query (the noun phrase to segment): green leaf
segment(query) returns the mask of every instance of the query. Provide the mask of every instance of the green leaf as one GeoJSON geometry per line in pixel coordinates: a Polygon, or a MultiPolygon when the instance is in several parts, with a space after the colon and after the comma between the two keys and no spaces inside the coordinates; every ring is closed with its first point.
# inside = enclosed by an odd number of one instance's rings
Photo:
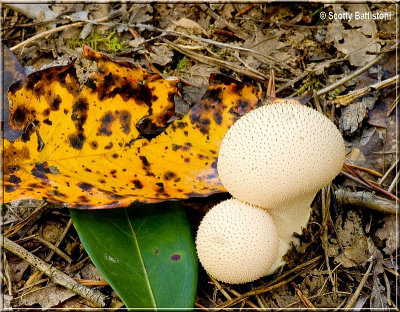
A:
{"type": "Polygon", "coordinates": [[[163,204],[134,206],[127,208],[95,211],[81,210],[70,210],[73,223],[82,243],[94,264],[128,308],[193,308],[196,293],[198,265],[196,253],[190,225],[182,207],[179,203],[161,203],[163,204]]]}

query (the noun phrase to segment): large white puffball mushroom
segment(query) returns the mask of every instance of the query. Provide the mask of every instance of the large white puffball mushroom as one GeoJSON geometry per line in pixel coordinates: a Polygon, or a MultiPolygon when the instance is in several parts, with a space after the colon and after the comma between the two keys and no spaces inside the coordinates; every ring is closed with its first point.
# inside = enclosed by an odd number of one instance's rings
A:
{"type": "Polygon", "coordinates": [[[196,242],[196,246],[199,259],[202,265],[211,276],[220,281],[228,283],[244,283],[252,281],[264,276],[267,272],[277,261],[279,245],[279,240],[274,223],[268,212],[262,209],[242,202],[235,199],[230,199],[220,203],[211,209],[202,220],[197,233],[196,242]]]}
{"type": "Polygon", "coordinates": [[[338,129],[328,118],[315,110],[299,104],[284,103],[265,105],[246,114],[237,121],[227,132],[222,142],[219,152],[217,167],[220,180],[229,193],[239,200],[267,209],[273,218],[277,227],[279,236],[289,244],[293,241],[293,232],[301,233],[301,228],[306,226],[310,213],[310,205],[318,190],[328,184],[341,170],[345,156],[345,148],[343,139],[338,129]]]}

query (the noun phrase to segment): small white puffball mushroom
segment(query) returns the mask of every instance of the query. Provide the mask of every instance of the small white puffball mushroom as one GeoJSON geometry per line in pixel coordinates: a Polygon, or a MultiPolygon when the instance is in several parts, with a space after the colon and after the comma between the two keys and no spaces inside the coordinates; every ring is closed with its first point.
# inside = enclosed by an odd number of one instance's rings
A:
{"type": "Polygon", "coordinates": [[[302,105],[288,102],[283,102],[278,104],[265,105],[242,116],[227,132],[220,147],[217,166],[219,177],[225,188],[237,199],[268,210],[274,220],[280,238],[289,244],[296,241],[292,236],[293,232],[301,233],[301,228],[306,226],[310,213],[310,205],[318,190],[328,184],[341,170],[345,156],[344,141],[338,129],[328,118],[315,110],[302,105]]]}
{"type": "Polygon", "coordinates": [[[202,220],[197,233],[196,242],[196,246],[199,259],[202,265],[208,273],[216,279],[223,282],[236,284],[249,282],[264,276],[277,260],[279,245],[279,240],[274,223],[268,212],[260,208],[245,203],[235,199],[230,199],[220,203],[211,209],[202,220]]]}

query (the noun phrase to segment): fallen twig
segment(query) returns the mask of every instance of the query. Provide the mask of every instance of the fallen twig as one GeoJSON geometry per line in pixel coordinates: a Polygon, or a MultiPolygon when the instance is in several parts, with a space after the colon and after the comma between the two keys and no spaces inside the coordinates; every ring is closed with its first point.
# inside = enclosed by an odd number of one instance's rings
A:
{"type": "MultiPolygon", "coordinates": [[[[86,23],[90,23],[90,21],[80,21],[74,23],[65,25],[51,29],[47,31],[42,32],[34,36],[33,36],[26,40],[10,48],[10,51],[14,52],[14,51],[27,45],[43,37],[62,31],[71,27],[79,27],[85,25],[86,23]]],[[[117,14],[119,14],[119,11],[116,11],[105,17],[100,18],[93,21],[94,22],[103,22],[112,18],[117,14]]]]}
{"type": "Polygon", "coordinates": [[[398,105],[399,101],[400,95],[396,97],[396,98],[391,105],[388,110],[386,116],[389,117],[390,115],[396,107],[398,105]]]}
{"type": "Polygon", "coordinates": [[[217,308],[218,310],[229,307],[242,301],[251,296],[265,293],[278,288],[290,282],[295,279],[298,275],[307,271],[314,267],[323,256],[319,256],[315,258],[302,264],[280,276],[270,283],[266,285],[263,285],[245,293],[236,298],[227,301],[221,304],[217,308]],[[300,270],[306,267],[303,271],[290,277],[286,279],[285,278],[292,273],[300,270]]]}
{"type": "Polygon", "coordinates": [[[91,280],[75,278],[75,280],[83,285],[90,286],[106,286],[111,285],[106,281],[99,280],[101,281],[95,280],[91,280]]]}
{"type": "Polygon", "coordinates": [[[1,280],[4,281],[5,285],[6,285],[8,290],[8,294],[11,296],[13,296],[12,285],[12,281],[10,276],[9,267],[6,257],[6,253],[3,252],[3,256],[1,266],[0,264],[1,269],[0,272],[1,280]]]}
{"type": "Polygon", "coordinates": [[[291,80],[286,83],[278,88],[276,91],[276,93],[278,93],[283,90],[290,86],[294,85],[296,83],[306,77],[309,73],[310,72],[306,72],[308,71],[304,72],[298,76],[291,80]]]}
{"type": "Polygon", "coordinates": [[[341,174],[364,186],[365,186],[365,187],[370,189],[370,188],[369,184],[348,173],[342,170],[341,170],[340,174],[341,174]]]}
{"type": "MultiPolygon", "coordinates": [[[[347,296],[353,293],[349,292],[341,291],[335,292],[337,291],[332,291],[330,292],[319,294],[312,296],[308,297],[308,299],[314,299],[320,297],[325,297],[329,295],[336,295],[343,296],[347,296]]],[[[299,300],[292,303],[283,308],[287,309],[291,308],[293,306],[298,304],[302,302],[302,301],[299,300]]]]}
{"type": "Polygon", "coordinates": [[[324,250],[325,260],[328,272],[328,275],[332,285],[335,289],[335,283],[329,261],[328,246],[329,248],[328,237],[328,222],[331,217],[330,216],[330,184],[329,186],[322,188],[321,195],[321,202],[322,200],[321,207],[323,220],[322,221],[322,228],[321,226],[322,233],[320,237],[321,239],[322,246],[324,250]]]}
{"type": "MultiPolygon", "coordinates": [[[[353,176],[358,179],[358,180],[363,182],[362,184],[366,186],[368,188],[372,190],[374,190],[392,199],[397,201],[399,200],[396,195],[393,194],[380,187],[378,183],[372,183],[366,179],[346,164],[345,165],[344,163],[343,168],[344,169],[350,173],[350,176],[353,176]]],[[[343,171],[340,172],[343,173],[343,171]]]]}
{"type": "MultiPolygon", "coordinates": [[[[54,245],[54,246],[58,248],[58,247],[61,243],[66,235],[72,224],[72,220],[70,219],[63,232],[54,245]]],[[[41,273],[38,271],[36,271],[32,273],[32,274],[29,278],[25,284],[25,286],[27,286],[33,283],[39,279],[41,278],[41,273]]],[[[45,261],[50,261],[54,254],[54,252],[52,249],[51,251],[47,256],[45,259],[45,261]]]]}
{"type": "MultiPolygon", "coordinates": [[[[241,294],[235,290],[231,288],[228,288],[229,291],[237,297],[239,297],[241,294]]],[[[252,302],[253,301],[248,300],[245,302],[251,307],[256,309],[260,307],[258,307],[252,302]]]]}
{"type": "Polygon", "coordinates": [[[381,178],[383,175],[379,172],[376,171],[372,169],[359,166],[346,163],[346,165],[354,169],[356,169],[370,174],[381,178]]]}
{"type": "Polygon", "coordinates": [[[210,57],[199,54],[187,49],[180,47],[166,39],[161,39],[170,46],[177,51],[205,64],[212,64],[218,66],[224,67],[235,71],[239,73],[255,79],[258,79],[264,81],[269,78],[267,76],[253,69],[244,69],[243,67],[230,62],[225,61],[210,57]]]}
{"type": "Polygon", "coordinates": [[[221,42],[206,38],[203,38],[199,36],[191,35],[184,33],[172,30],[164,29],[159,28],[151,25],[138,23],[136,24],[116,23],[110,24],[112,23],[93,22],[93,24],[102,25],[111,27],[117,25],[125,26],[129,27],[133,27],[150,31],[154,31],[163,33],[159,36],[150,38],[143,42],[144,43],[165,37],[166,35],[179,36],[191,39],[192,40],[209,44],[224,48],[227,48],[241,51],[251,53],[251,54],[260,56],[270,61],[281,68],[282,67],[297,75],[299,74],[299,70],[287,65],[280,61],[266,54],[252,49],[239,46],[235,46],[230,44],[221,42]]]}
{"type": "Polygon", "coordinates": [[[95,289],[91,289],[77,282],[69,276],[63,273],[57,269],[34,255],[25,249],[2,235],[0,235],[0,241],[1,247],[9,251],[18,256],[45,274],[50,277],[53,282],[66,288],[72,291],[88,301],[95,307],[103,307],[106,305],[106,301],[107,297],[103,294],[95,289]]]}
{"type": "Polygon", "coordinates": [[[346,106],[352,102],[356,99],[360,97],[370,93],[376,90],[379,90],[395,84],[399,78],[399,74],[395,76],[371,85],[367,87],[359,89],[352,91],[347,94],[340,96],[336,97],[333,101],[334,102],[332,103],[336,105],[336,107],[342,106],[346,106]]]}
{"type": "Polygon", "coordinates": [[[22,220],[20,221],[15,225],[11,227],[4,232],[5,237],[9,237],[13,235],[23,228],[26,224],[36,222],[41,216],[42,215],[38,213],[43,211],[42,210],[47,204],[47,202],[42,202],[41,204],[37,206],[33,212],[28,216],[22,220]]]}
{"type": "Polygon", "coordinates": [[[377,57],[369,63],[358,69],[351,74],[328,86],[318,91],[317,90],[317,95],[320,96],[333,90],[361,74],[367,70],[381,61],[386,57],[389,52],[382,54],[377,57]]]}
{"type": "Polygon", "coordinates": [[[199,303],[197,302],[195,302],[195,307],[208,312],[211,310],[208,308],[207,308],[199,303]]]}
{"type": "MultiPolygon", "coordinates": [[[[227,300],[232,300],[232,298],[225,290],[217,280],[211,276],[209,276],[212,281],[223,295],[227,300]]],[[[228,290],[236,296],[240,296],[240,293],[237,292],[231,289],[228,290]]],[[[245,302],[250,305],[253,308],[258,308],[255,304],[250,301],[245,302]]]]}
{"type": "Polygon", "coordinates": [[[39,236],[35,235],[33,238],[47,247],[64,259],[69,263],[73,262],[72,261],[72,259],[61,250],[57,247],[39,236]]]}
{"type": "Polygon", "coordinates": [[[346,309],[350,309],[353,308],[364,286],[372,269],[373,265],[373,261],[370,261],[369,267],[368,267],[367,271],[360,282],[356,290],[347,303],[344,308],[346,309]]]}
{"type": "Polygon", "coordinates": [[[396,175],[389,187],[388,190],[389,194],[390,193],[393,191],[397,184],[400,177],[400,170],[396,175]]]}
{"type": "Polygon", "coordinates": [[[243,9],[237,13],[236,13],[234,17],[236,18],[241,16],[241,15],[245,14],[251,10],[257,5],[254,4],[250,4],[248,5],[243,9]]]}
{"type": "Polygon", "coordinates": [[[291,282],[291,284],[295,290],[297,295],[305,306],[310,309],[316,309],[316,308],[312,303],[302,292],[296,285],[294,282],[291,282]]]}
{"type": "Polygon", "coordinates": [[[229,294],[224,290],[226,289],[223,289],[220,283],[214,278],[210,275],[209,276],[211,280],[218,289],[226,299],[230,300],[232,299],[229,294]]]}
{"type": "Polygon", "coordinates": [[[239,28],[235,25],[225,20],[224,20],[207,5],[204,3],[197,4],[202,10],[208,14],[217,21],[224,23],[226,27],[230,30],[236,34],[234,35],[241,39],[248,39],[250,35],[246,33],[239,28]]]}
{"type": "Polygon", "coordinates": [[[348,191],[340,189],[335,192],[337,202],[339,206],[349,205],[353,205],[358,207],[367,208],[379,211],[386,213],[395,214],[397,210],[396,203],[390,200],[377,196],[370,192],[363,191],[355,192],[348,191]]]}

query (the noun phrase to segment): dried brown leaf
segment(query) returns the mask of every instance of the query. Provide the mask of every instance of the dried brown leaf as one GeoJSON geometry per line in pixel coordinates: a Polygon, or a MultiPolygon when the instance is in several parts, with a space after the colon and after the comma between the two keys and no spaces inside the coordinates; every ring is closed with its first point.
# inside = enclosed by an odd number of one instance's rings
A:
{"type": "Polygon", "coordinates": [[[342,266],[347,268],[360,266],[365,264],[372,255],[367,237],[363,236],[356,236],[352,245],[345,247],[343,252],[336,257],[334,261],[341,264],[342,266]]]}
{"type": "Polygon", "coordinates": [[[44,309],[52,308],[56,306],[70,298],[75,296],[75,293],[62,287],[55,285],[51,285],[53,286],[49,286],[33,290],[17,298],[13,302],[13,306],[22,307],[31,307],[35,305],[38,305],[44,309]]]}
{"type": "Polygon", "coordinates": [[[375,234],[380,240],[384,241],[385,245],[383,249],[386,255],[392,255],[396,250],[396,249],[400,247],[399,243],[397,240],[395,233],[398,233],[398,225],[396,221],[396,215],[392,215],[390,216],[385,217],[383,226],[375,232],[375,234]]]}
{"type": "Polygon", "coordinates": [[[204,28],[200,26],[200,24],[193,20],[184,17],[176,21],[170,21],[172,22],[168,28],[169,30],[173,30],[183,32],[189,34],[199,35],[203,35],[208,36],[207,32],[204,28]]]}

